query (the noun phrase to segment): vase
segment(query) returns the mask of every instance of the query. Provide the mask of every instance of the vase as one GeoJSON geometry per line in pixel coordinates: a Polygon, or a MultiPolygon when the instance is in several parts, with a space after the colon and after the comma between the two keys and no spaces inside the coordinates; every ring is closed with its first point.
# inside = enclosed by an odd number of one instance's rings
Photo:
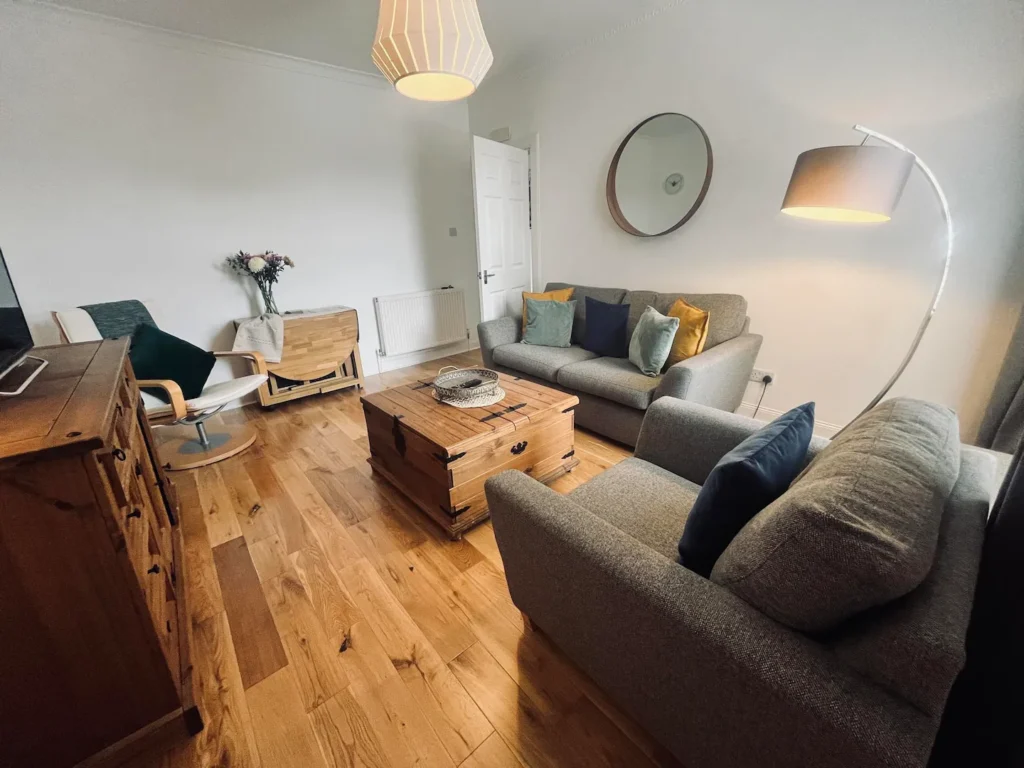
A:
{"type": "Polygon", "coordinates": [[[259,285],[265,308],[264,314],[280,314],[273,296],[273,291],[272,286],[268,285],[267,286],[259,285]]]}

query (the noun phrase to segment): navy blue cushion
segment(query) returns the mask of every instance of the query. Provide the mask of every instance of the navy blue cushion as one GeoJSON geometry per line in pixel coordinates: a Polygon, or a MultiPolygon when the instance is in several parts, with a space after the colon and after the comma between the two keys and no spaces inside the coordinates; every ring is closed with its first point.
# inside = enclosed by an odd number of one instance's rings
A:
{"type": "Polygon", "coordinates": [[[784,414],[746,439],[721,459],[710,473],[689,514],[679,546],[680,562],[689,569],[708,578],[717,560],[735,537],[751,519],[785,492],[803,467],[813,430],[815,405],[812,401],[784,414]]]}
{"type": "MultiPolygon", "coordinates": [[[[140,380],[171,380],[178,384],[186,400],[197,398],[201,395],[216,362],[213,354],[146,323],[140,323],[133,333],[129,356],[136,378],[140,380]]],[[[142,390],[168,403],[170,398],[163,389],[148,388],[142,390]]]]}
{"type": "Polygon", "coordinates": [[[588,296],[585,300],[585,333],[582,345],[584,349],[605,357],[627,358],[629,353],[628,325],[630,308],[630,304],[611,304],[594,299],[588,296]]]}

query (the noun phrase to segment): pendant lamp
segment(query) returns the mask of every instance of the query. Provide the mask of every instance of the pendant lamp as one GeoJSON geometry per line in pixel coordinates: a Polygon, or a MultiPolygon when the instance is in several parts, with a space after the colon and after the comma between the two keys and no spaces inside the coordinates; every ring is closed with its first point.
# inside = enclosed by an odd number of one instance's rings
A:
{"type": "Polygon", "coordinates": [[[426,101],[453,101],[465,98],[473,94],[493,63],[493,55],[484,32],[476,0],[381,0],[378,28],[372,50],[373,61],[400,93],[411,98],[426,101]]]}

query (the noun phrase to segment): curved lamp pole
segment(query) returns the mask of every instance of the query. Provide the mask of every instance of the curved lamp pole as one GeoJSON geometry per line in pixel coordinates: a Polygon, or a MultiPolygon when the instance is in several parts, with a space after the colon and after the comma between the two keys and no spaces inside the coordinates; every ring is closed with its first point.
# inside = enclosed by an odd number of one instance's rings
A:
{"type": "Polygon", "coordinates": [[[798,158],[782,209],[788,215],[825,221],[867,223],[888,221],[898,203],[913,166],[918,167],[926,177],[940,204],[946,227],[947,243],[942,273],[933,298],[907,353],[896,371],[862,414],[874,408],[889,392],[911,362],[925,334],[944,292],[949,276],[954,244],[954,231],[948,200],[936,176],[924,161],[904,145],[889,137],[860,125],[855,125],[854,130],[866,135],[861,145],[828,147],[806,151],[798,158]],[[865,144],[870,137],[887,145],[875,146],[865,144]]]}

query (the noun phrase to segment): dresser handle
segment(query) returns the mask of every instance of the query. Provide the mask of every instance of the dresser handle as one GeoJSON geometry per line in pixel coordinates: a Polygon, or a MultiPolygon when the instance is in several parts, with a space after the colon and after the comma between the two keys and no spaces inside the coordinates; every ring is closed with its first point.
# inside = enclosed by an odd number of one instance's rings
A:
{"type": "Polygon", "coordinates": [[[126,460],[126,453],[120,448],[116,448],[112,451],[112,455],[118,460],[122,462],[126,460]]]}
{"type": "Polygon", "coordinates": [[[142,514],[138,508],[135,508],[125,516],[129,519],[132,518],[141,518],[142,514]]]}
{"type": "Polygon", "coordinates": [[[528,446],[528,442],[524,441],[515,445],[511,449],[511,453],[518,456],[525,452],[528,446]]]}
{"type": "Polygon", "coordinates": [[[147,573],[152,574],[159,574],[161,570],[159,564],[155,564],[147,570],[147,573]]]}

